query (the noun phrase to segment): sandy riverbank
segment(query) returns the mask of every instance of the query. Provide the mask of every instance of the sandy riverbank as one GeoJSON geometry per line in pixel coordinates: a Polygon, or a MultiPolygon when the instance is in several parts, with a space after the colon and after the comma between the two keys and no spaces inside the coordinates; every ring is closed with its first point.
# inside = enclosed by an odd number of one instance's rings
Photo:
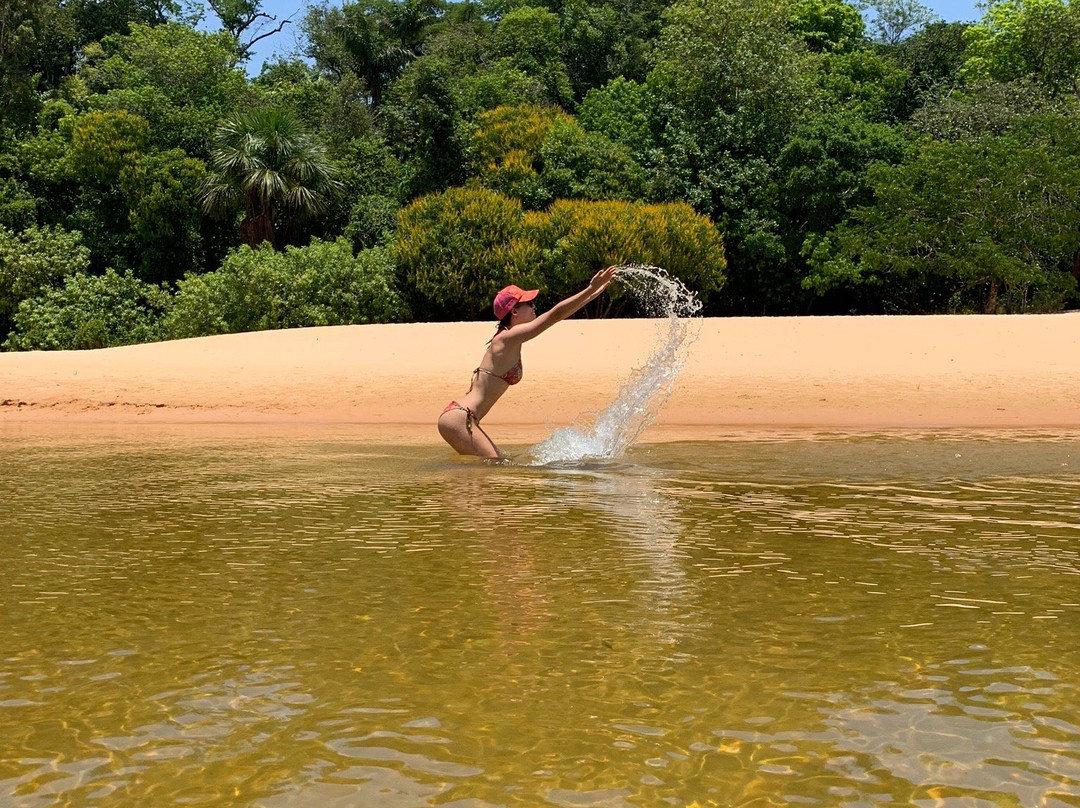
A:
{"type": "MultiPolygon", "coordinates": [[[[739,318],[703,320],[674,391],[645,440],[701,438],[742,429],[1037,428],[1080,429],[1080,313],[1059,315],[809,318],[739,318]]],[[[0,353],[0,424],[61,422],[342,423],[361,427],[392,440],[438,441],[433,422],[446,402],[464,392],[494,326],[485,322],[335,327],[241,334],[84,352],[0,353]]],[[[610,321],[569,320],[524,347],[525,382],[508,392],[484,422],[490,433],[507,441],[532,441],[610,403],[633,369],[646,362],[664,325],[650,320],[610,321]]]]}

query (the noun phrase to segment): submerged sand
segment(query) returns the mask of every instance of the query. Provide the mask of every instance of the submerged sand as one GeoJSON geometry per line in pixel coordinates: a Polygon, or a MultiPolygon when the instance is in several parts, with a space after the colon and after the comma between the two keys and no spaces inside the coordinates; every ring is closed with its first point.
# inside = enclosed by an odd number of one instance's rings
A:
{"type": "MultiPolygon", "coordinates": [[[[704,439],[744,429],[1080,428],[1080,312],[1056,315],[884,317],[710,318],[702,321],[674,390],[644,440],[704,439]]],[[[462,394],[494,328],[488,322],[346,326],[239,334],[82,352],[0,353],[0,423],[61,422],[341,423],[362,427],[373,436],[396,441],[438,441],[434,423],[445,403],[462,394]]],[[[484,422],[496,439],[531,442],[609,404],[635,368],[644,365],[667,326],[657,320],[573,320],[562,322],[523,349],[524,382],[507,393],[484,422]]]]}

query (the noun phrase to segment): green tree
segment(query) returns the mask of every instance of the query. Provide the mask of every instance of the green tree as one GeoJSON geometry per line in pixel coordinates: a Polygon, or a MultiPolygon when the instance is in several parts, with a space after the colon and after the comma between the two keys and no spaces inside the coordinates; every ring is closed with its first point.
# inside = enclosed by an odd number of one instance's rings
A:
{"type": "Polygon", "coordinates": [[[97,42],[113,34],[128,35],[133,25],[152,27],[177,19],[181,12],[179,3],[168,0],[72,0],[67,4],[70,9],[78,32],[77,46],[82,47],[92,42],[97,42]]]}
{"type": "Polygon", "coordinates": [[[493,24],[480,19],[470,19],[455,22],[451,19],[432,26],[430,36],[424,41],[423,54],[417,61],[421,63],[431,61],[436,63],[448,78],[459,114],[467,119],[480,112],[500,106],[524,103],[543,104],[549,95],[541,79],[531,75],[516,67],[507,59],[493,59],[488,45],[493,24]]]}
{"type": "Polygon", "coordinates": [[[905,120],[932,99],[959,87],[961,83],[960,73],[964,62],[966,49],[965,35],[968,23],[948,23],[939,21],[930,23],[906,38],[897,46],[889,51],[890,56],[909,74],[900,107],[900,117],[905,120]]]}
{"type": "Polygon", "coordinates": [[[574,99],[579,101],[589,90],[602,86],[620,74],[629,61],[628,44],[620,10],[610,5],[591,5],[584,0],[568,0],[562,6],[559,15],[559,55],[564,65],[574,99]]]}
{"type": "Polygon", "coordinates": [[[626,147],[613,143],[601,134],[587,132],[568,114],[556,107],[541,107],[534,105],[518,105],[497,108],[478,115],[470,149],[473,160],[472,168],[478,182],[491,189],[519,199],[527,209],[537,210],[545,207],[558,197],[601,199],[635,198],[643,193],[646,174],[633,159],[626,147]]]}
{"type": "Polygon", "coordinates": [[[163,287],[146,283],[128,274],[120,274],[109,268],[105,274],[96,276],[80,272],[66,276],[62,286],[49,289],[39,296],[22,301],[14,318],[14,328],[3,346],[9,350],[69,350],[92,349],[155,341],[161,338],[160,322],[171,303],[171,296],[163,287]]]}
{"type": "Polygon", "coordinates": [[[23,128],[33,120],[38,106],[37,91],[55,86],[61,76],[69,72],[74,64],[74,29],[68,11],[55,0],[5,0],[0,5],[0,129],[11,127],[23,128]]]}
{"type": "Polygon", "coordinates": [[[862,46],[865,40],[865,23],[859,9],[843,0],[794,0],[791,6],[790,18],[793,29],[802,36],[808,48],[814,52],[824,52],[843,53],[862,46]]]}
{"type": "Polygon", "coordinates": [[[659,264],[705,295],[723,285],[725,263],[722,237],[710,221],[684,204],[649,205],[620,201],[558,200],[546,211],[526,213],[517,201],[482,188],[455,188],[440,194],[422,197],[401,212],[397,235],[398,264],[410,289],[432,307],[431,313],[443,317],[476,319],[497,290],[508,283],[542,287],[557,298],[574,292],[603,266],[631,261],[659,264]]]}
{"type": "Polygon", "coordinates": [[[589,90],[578,109],[576,118],[586,130],[602,134],[613,142],[627,146],[637,161],[647,159],[650,150],[655,146],[649,111],[649,89],[644,85],[618,76],[602,88],[589,90]]]}
{"type": "Polygon", "coordinates": [[[991,80],[1005,82],[1029,77],[1056,95],[1065,94],[1080,95],[1080,5],[1061,0],[1001,0],[990,5],[982,21],[966,30],[969,51],[961,73],[967,81],[991,80]]]}
{"type": "Polygon", "coordinates": [[[424,58],[413,63],[395,83],[380,113],[380,121],[388,142],[394,146],[397,156],[407,167],[406,193],[408,197],[441,190],[464,181],[467,163],[465,152],[467,129],[462,113],[461,103],[455,90],[456,80],[451,65],[438,59],[424,58]]]}
{"type": "Polygon", "coordinates": [[[634,160],[628,148],[613,142],[603,135],[586,131],[573,119],[566,121],[557,121],[546,137],[541,150],[541,177],[554,198],[602,200],[632,200],[644,196],[646,189],[646,173],[634,160]]]}
{"type": "Polygon", "coordinates": [[[542,209],[554,199],[553,190],[547,186],[540,175],[543,146],[549,134],[558,122],[571,123],[573,118],[557,107],[531,105],[500,106],[478,115],[469,150],[472,158],[472,172],[484,186],[519,200],[528,209],[542,209]]]}
{"type": "Polygon", "coordinates": [[[100,44],[89,45],[85,51],[86,62],[78,73],[88,92],[86,103],[99,110],[126,110],[147,120],[150,125],[151,142],[160,149],[181,148],[190,156],[204,157],[216,124],[232,110],[250,105],[255,98],[243,73],[236,65],[235,41],[226,33],[206,34],[179,23],[169,23],[152,27],[133,24],[130,35],[109,37],[100,44]]]}
{"type": "Polygon", "coordinates": [[[27,229],[36,223],[39,207],[43,201],[34,196],[28,185],[27,179],[21,171],[13,145],[8,145],[0,135],[0,227],[6,227],[17,232],[27,229]]]}
{"type": "Polygon", "coordinates": [[[896,166],[876,165],[868,171],[868,182],[874,194],[874,203],[853,210],[848,221],[820,239],[808,241],[806,249],[814,269],[804,283],[815,290],[850,289],[865,291],[864,306],[904,312],[1055,310],[1076,291],[1076,282],[1069,271],[1080,244],[1080,158],[1075,151],[1003,137],[973,142],[922,142],[910,159],[896,166]]]}
{"type": "Polygon", "coordinates": [[[201,210],[192,203],[205,176],[205,165],[202,161],[187,157],[180,149],[141,155],[122,169],[119,178],[119,188],[125,199],[129,232],[130,263],[137,277],[150,282],[175,281],[187,273],[201,270],[204,265],[201,210]]]}
{"type": "Polygon", "coordinates": [[[341,180],[344,191],[325,223],[324,233],[343,232],[357,251],[391,242],[396,223],[398,210],[404,200],[408,176],[406,168],[394,155],[389,147],[380,137],[373,136],[353,140],[347,149],[343,149],[340,154],[342,166],[341,180]]]}
{"type": "Polygon", "coordinates": [[[560,21],[558,16],[542,8],[523,6],[507,13],[499,22],[490,39],[491,55],[497,59],[503,59],[512,67],[539,80],[545,88],[547,102],[564,106],[572,104],[573,95],[569,78],[561,58],[560,21]]]}
{"type": "Polygon", "coordinates": [[[378,108],[388,87],[417,56],[427,26],[436,19],[437,4],[431,0],[402,0],[398,3],[387,0],[362,0],[344,3],[340,8],[327,5],[315,6],[308,11],[302,25],[308,41],[307,55],[313,59],[319,70],[339,79],[351,73],[363,80],[371,105],[378,108]]]}
{"type": "Polygon", "coordinates": [[[859,49],[844,53],[830,54],[820,61],[817,75],[823,99],[831,108],[841,108],[870,121],[881,122],[896,120],[902,114],[909,73],[894,60],[879,52],[867,49],[859,49]]]}
{"type": "Polygon", "coordinates": [[[390,322],[405,319],[410,315],[394,283],[394,263],[387,249],[378,248],[354,254],[346,239],[327,242],[314,239],[307,247],[290,247],[280,253],[266,245],[253,249],[245,245],[230,253],[218,271],[190,276],[179,283],[173,306],[163,324],[164,333],[172,338],[284,328],[390,322]]]}
{"type": "Polygon", "coordinates": [[[240,209],[245,213],[239,229],[243,243],[253,247],[267,241],[280,251],[300,237],[300,226],[303,221],[326,211],[328,200],[340,190],[336,169],[323,148],[292,114],[280,109],[266,109],[236,114],[223,122],[216,133],[206,178],[198,195],[207,214],[219,217],[240,209]]]}
{"type": "Polygon", "coordinates": [[[932,136],[935,140],[978,140],[987,136],[1003,135],[1026,125],[1034,116],[1070,116],[1068,105],[1061,99],[1054,99],[1045,88],[1027,78],[1005,83],[988,81],[974,84],[933,99],[914,113],[909,123],[914,131],[932,136]]]}
{"type": "Polygon", "coordinates": [[[828,312],[829,301],[814,301],[812,293],[801,286],[808,269],[801,253],[805,242],[824,235],[845,220],[851,209],[871,204],[873,198],[867,175],[870,166],[881,163],[896,164],[904,160],[908,144],[904,129],[886,124],[870,122],[849,111],[827,111],[804,118],[781,151],[777,163],[778,210],[782,217],[782,233],[787,261],[770,268],[762,290],[772,309],[804,313],[814,304],[828,312]]]}
{"type": "Polygon", "coordinates": [[[147,121],[140,116],[121,109],[103,112],[91,111],[76,117],[72,123],[70,132],[71,140],[66,156],[66,163],[71,176],[78,182],[113,185],[119,177],[121,170],[131,162],[135,155],[145,149],[150,137],[150,127],[147,121]]]}
{"type": "Polygon", "coordinates": [[[775,158],[812,97],[810,59],[801,35],[791,29],[786,4],[777,0],[679,0],[664,13],[666,25],[656,46],[657,61],[647,80],[658,150],[648,166],[652,172],[654,199],[682,199],[713,221],[725,235],[729,278],[722,303],[728,311],[766,311],[768,297],[760,279],[786,259],[775,195],[775,158]]]}
{"type": "Polygon", "coordinates": [[[371,138],[375,130],[373,118],[362,81],[350,73],[333,82],[313,67],[296,60],[286,61],[281,60],[266,64],[254,84],[260,94],[263,106],[284,108],[295,114],[308,129],[321,132],[332,155],[349,148],[354,140],[371,138]]]}

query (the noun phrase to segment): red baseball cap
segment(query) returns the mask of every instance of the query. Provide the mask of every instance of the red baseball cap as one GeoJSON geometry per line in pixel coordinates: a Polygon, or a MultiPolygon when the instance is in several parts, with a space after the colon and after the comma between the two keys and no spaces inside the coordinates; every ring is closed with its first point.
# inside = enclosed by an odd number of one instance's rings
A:
{"type": "Polygon", "coordinates": [[[493,301],[493,308],[496,319],[502,320],[520,303],[534,300],[539,295],[539,290],[525,290],[515,285],[508,285],[498,292],[493,301]]]}

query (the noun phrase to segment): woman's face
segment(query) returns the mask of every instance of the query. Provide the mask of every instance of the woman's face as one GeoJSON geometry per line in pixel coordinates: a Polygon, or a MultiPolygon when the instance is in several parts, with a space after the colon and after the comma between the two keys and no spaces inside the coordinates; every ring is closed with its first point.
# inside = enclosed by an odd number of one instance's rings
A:
{"type": "Polygon", "coordinates": [[[515,324],[529,322],[536,318],[535,304],[531,301],[518,303],[513,309],[512,314],[511,324],[515,324]]]}

